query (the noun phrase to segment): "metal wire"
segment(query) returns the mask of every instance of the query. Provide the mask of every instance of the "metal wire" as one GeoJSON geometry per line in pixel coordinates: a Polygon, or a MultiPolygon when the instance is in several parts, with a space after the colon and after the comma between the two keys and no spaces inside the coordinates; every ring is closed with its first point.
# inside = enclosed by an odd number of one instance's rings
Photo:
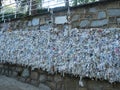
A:
{"type": "MultiPolygon", "coordinates": [[[[35,1],[31,0],[23,2],[22,1],[22,0],[15,2],[13,4],[13,2],[7,5],[1,6],[0,8],[1,10],[0,15],[1,13],[0,17],[1,21],[5,21],[3,20],[7,17],[10,17],[12,15],[15,17],[13,18],[17,18],[17,15],[22,14],[20,13],[26,14],[29,13],[27,14],[32,15],[35,10],[36,10],[36,11],[40,9],[41,10],[47,9],[49,11],[50,8],[63,7],[65,6],[66,0],[52,0],[42,1],[42,4],[41,2],[39,3],[35,3],[35,1]],[[6,10],[7,6],[9,8],[10,6],[13,10],[11,12],[7,12],[7,8],[6,10]]],[[[69,0],[69,5],[72,6],[72,0],[69,0]]]]}

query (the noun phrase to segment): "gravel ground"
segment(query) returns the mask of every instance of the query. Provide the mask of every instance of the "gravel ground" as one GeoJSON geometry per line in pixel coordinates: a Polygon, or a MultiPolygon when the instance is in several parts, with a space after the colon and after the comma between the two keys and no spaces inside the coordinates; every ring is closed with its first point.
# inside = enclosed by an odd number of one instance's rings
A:
{"type": "Polygon", "coordinates": [[[20,82],[12,78],[9,78],[5,76],[0,76],[0,90],[40,90],[40,89],[28,84],[20,82]]]}

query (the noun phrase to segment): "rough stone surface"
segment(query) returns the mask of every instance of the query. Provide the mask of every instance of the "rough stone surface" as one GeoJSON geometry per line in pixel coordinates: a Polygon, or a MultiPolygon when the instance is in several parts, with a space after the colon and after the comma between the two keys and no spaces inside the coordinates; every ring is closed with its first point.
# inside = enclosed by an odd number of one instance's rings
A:
{"type": "Polygon", "coordinates": [[[40,90],[51,90],[49,87],[41,83],[39,85],[40,90]]]}
{"type": "Polygon", "coordinates": [[[62,24],[67,23],[67,16],[59,16],[55,17],[55,24],[62,24]]]}
{"type": "Polygon", "coordinates": [[[18,72],[22,72],[23,68],[21,67],[17,67],[16,70],[18,72]]]}
{"type": "Polygon", "coordinates": [[[75,21],[79,20],[80,16],[79,15],[75,15],[73,16],[71,21],[75,21]]]}
{"type": "Polygon", "coordinates": [[[43,83],[46,82],[47,78],[47,76],[45,75],[40,75],[39,81],[43,83]]]}
{"type": "Polygon", "coordinates": [[[62,77],[58,75],[57,74],[54,78],[55,83],[56,82],[58,82],[62,81],[62,77]]]}
{"type": "Polygon", "coordinates": [[[108,24],[108,19],[104,19],[102,20],[98,20],[92,21],[91,26],[94,27],[98,27],[103,26],[108,24]]]}
{"type": "Polygon", "coordinates": [[[0,68],[3,68],[3,64],[0,64],[0,68]]]}
{"type": "Polygon", "coordinates": [[[120,8],[115,8],[117,9],[108,9],[108,11],[107,11],[109,16],[120,16],[120,8]]]}
{"type": "Polygon", "coordinates": [[[38,86],[39,85],[38,81],[35,80],[31,80],[30,84],[31,83],[33,85],[38,86]]]}
{"type": "Polygon", "coordinates": [[[32,24],[32,22],[30,21],[28,21],[28,26],[31,26],[32,24]]]}
{"type": "Polygon", "coordinates": [[[32,71],[31,73],[31,77],[30,75],[31,79],[36,80],[37,80],[39,76],[38,73],[39,72],[32,71]]]}
{"type": "Polygon", "coordinates": [[[88,20],[84,20],[80,22],[80,27],[87,27],[90,23],[90,21],[88,20]]]}
{"type": "Polygon", "coordinates": [[[102,11],[100,12],[98,12],[98,19],[101,19],[106,17],[106,12],[102,11]]]}
{"type": "Polygon", "coordinates": [[[41,90],[41,89],[28,84],[22,83],[14,79],[3,76],[0,76],[0,90],[41,90]]]}
{"type": "Polygon", "coordinates": [[[47,77],[48,82],[49,80],[51,83],[54,79],[54,77],[50,75],[47,77]]]}
{"type": "Polygon", "coordinates": [[[14,71],[12,74],[13,77],[15,77],[19,74],[18,73],[14,71]]]}
{"type": "Polygon", "coordinates": [[[40,25],[40,30],[50,30],[51,29],[50,25],[42,25],[41,27],[40,25]]]}
{"type": "Polygon", "coordinates": [[[120,23],[120,18],[117,18],[117,22],[120,23]]]}
{"type": "MultiPolygon", "coordinates": [[[[71,75],[65,75],[65,77],[60,76],[59,74],[49,75],[45,72],[43,73],[42,73],[42,75],[44,74],[47,78],[48,77],[52,79],[51,81],[40,82],[37,80],[31,80],[31,78],[26,78],[28,79],[21,77],[20,79],[20,77],[17,79],[18,78],[16,77],[11,77],[13,78],[17,78],[16,79],[15,82],[14,79],[9,80],[11,79],[9,78],[4,76],[0,76],[0,90],[29,90],[27,89],[33,90],[31,86],[30,84],[30,86],[26,86],[25,82],[26,83],[28,83],[33,85],[40,88],[39,89],[40,90],[119,90],[120,86],[120,83],[111,84],[106,81],[96,80],[92,80],[87,78],[83,78],[82,81],[84,85],[81,87],[79,84],[80,80],[79,82],[79,78],[73,76],[72,78],[71,75]],[[18,83],[16,80],[21,80],[20,81],[22,82],[18,83]],[[23,82],[22,85],[20,83],[23,82]],[[19,88],[18,86],[19,85],[19,88]],[[11,86],[13,87],[10,87],[11,86]],[[23,89],[24,88],[26,89],[23,89]]],[[[41,70],[37,70],[34,72],[38,72],[41,70]]],[[[3,64],[3,68],[5,67],[3,64]]],[[[39,88],[37,88],[37,89],[33,88],[36,90],[39,88]]],[[[11,66],[8,67],[11,68],[11,66]]],[[[43,72],[44,71],[40,71],[42,72],[43,72]]],[[[5,72],[4,73],[6,76],[5,72]]],[[[31,72],[33,72],[32,70],[31,72]]],[[[1,71],[0,73],[1,75],[1,71]]]]}
{"type": "Polygon", "coordinates": [[[90,8],[89,11],[90,12],[94,13],[98,11],[97,10],[94,6],[93,8],[90,8]]]}
{"type": "Polygon", "coordinates": [[[29,75],[29,70],[28,69],[24,69],[22,73],[22,77],[29,77],[30,73],[29,75]]]}
{"type": "Polygon", "coordinates": [[[32,21],[32,25],[34,26],[39,25],[39,18],[33,18],[32,21]]]}

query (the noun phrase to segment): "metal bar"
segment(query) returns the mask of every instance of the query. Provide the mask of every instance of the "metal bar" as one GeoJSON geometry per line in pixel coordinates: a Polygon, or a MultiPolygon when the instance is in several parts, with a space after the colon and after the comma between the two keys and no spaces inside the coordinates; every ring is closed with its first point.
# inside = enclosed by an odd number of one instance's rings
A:
{"type": "Polygon", "coordinates": [[[25,2],[20,2],[23,0],[17,0],[15,3],[11,2],[10,4],[1,6],[0,9],[1,7],[1,18],[3,22],[6,16],[9,16],[7,17],[12,16],[10,15],[12,14],[7,15],[9,14],[6,15],[6,11],[5,7],[14,6],[16,6],[11,8],[15,9],[11,12],[14,13],[12,15],[14,15],[14,18],[17,18],[17,15],[21,14],[23,11],[18,10],[18,8],[22,9],[20,8],[24,9],[25,8],[18,5],[24,4],[22,5],[28,5],[27,10],[28,8],[27,12],[28,10],[28,15],[32,15],[32,11],[39,9],[43,9],[47,8],[48,10],[48,11],[53,8],[58,7],[60,4],[64,6],[66,2],[64,1],[67,1],[68,5],[69,3],[68,7],[69,5],[68,9],[68,13],[67,11],[69,17],[70,12],[69,8],[70,10],[70,3],[72,6],[71,2],[72,4],[72,0],[67,0],[63,1],[65,0],[60,0],[56,2],[58,3],[51,3],[56,1],[54,0],[52,0],[42,1],[42,5],[39,1],[39,3],[33,3],[33,0],[28,0],[27,3],[29,4],[26,4],[26,0],[25,2]],[[37,6],[39,7],[36,7],[34,6],[38,5],[37,6]],[[34,9],[31,7],[35,7],[34,9]],[[43,6],[44,3],[45,6],[43,6]]]}
{"type": "Polygon", "coordinates": [[[28,2],[29,6],[28,4],[29,10],[29,15],[31,15],[31,11],[32,5],[32,0],[30,0],[29,4],[28,2]]]}

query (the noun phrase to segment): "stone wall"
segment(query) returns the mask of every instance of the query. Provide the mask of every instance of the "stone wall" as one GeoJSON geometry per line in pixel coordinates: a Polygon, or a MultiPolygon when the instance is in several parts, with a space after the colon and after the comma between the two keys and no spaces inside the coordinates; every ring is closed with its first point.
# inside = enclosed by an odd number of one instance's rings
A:
{"type": "Polygon", "coordinates": [[[92,79],[92,80],[88,78],[83,78],[81,82],[80,83],[79,78],[78,76],[74,76],[66,74],[65,75],[63,78],[62,73],[60,73],[50,74],[45,71],[43,71],[40,69],[36,69],[32,70],[31,67],[27,67],[19,65],[7,63],[3,63],[5,64],[0,64],[0,75],[5,75],[9,77],[14,78],[22,82],[30,84],[40,88],[40,90],[119,90],[120,88],[120,83],[115,83],[111,84],[106,81],[101,79],[102,80],[100,80],[93,78],[92,79]]]}
{"type": "Polygon", "coordinates": [[[50,87],[53,90],[61,90],[62,87],[65,90],[97,90],[97,86],[99,90],[118,90],[120,87],[114,87],[114,84],[110,85],[105,81],[102,82],[101,80],[106,80],[112,83],[120,82],[120,27],[120,1],[116,0],[112,1],[108,2],[98,2],[94,4],[83,5],[71,8],[70,15],[65,8],[60,9],[56,11],[53,10],[53,14],[45,14],[40,16],[28,17],[19,20],[15,20],[8,22],[0,24],[0,58],[1,66],[1,73],[7,75],[14,76],[18,78],[22,81],[37,85],[40,83],[42,83],[40,87],[44,86],[49,90],[50,87]],[[85,86],[81,88],[80,86],[83,86],[83,78],[87,78],[85,77],[98,80],[97,82],[89,79],[85,80],[85,86]],[[81,79],[75,78],[71,78],[67,75],[67,77],[61,77],[60,75],[64,76],[64,74],[70,74],[70,76],[77,76],[81,79]],[[38,78],[40,77],[44,78],[43,83],[38,78]],[[26,70],[24,66],[32,67],[26,70]],[[40,70],[38,70],[40,68],[48,73],[46,73],[40,70]],[[79,29],[81,28],[90,28],[88,29],[79,29]],[[19,65],[12,65],[17,63],[19,65]],[[7,62],[9,63],[3,66],[7,62]],[[37,72],[35,68],[38,68],[37,72]],[[54,74],[59,72],[60,74],[54,74]],[[47,74],[50,73],[54,75],[47,74]],[[60,77],[60,82],[58,81],[60,77]]]}
{"type": "Polygon", "coordinates": [[[40,29],[45,30],[50,27],[60,29],[60,30],[66,28],[64,27],[69,26],[71,28],[94,28],[98,27],[102,28],[119,27],[120,27],[120,1],[118,0],[106,0],[108,1],[103,1],[89,4],[85,5],[75,6],[77,7],[72,7],[70,8],[70,12],[68,12],[67,8],[63,7],[59,8],[54,8],[52,14],[52,11],[49,12],[45,14],[39,14],[35,16],[31,16],[20,19],[12,20],[8,22],[4,23],[6,24],[1,23],[0,27],[3,29],[8,30],[36,30],[40,29]]]}

